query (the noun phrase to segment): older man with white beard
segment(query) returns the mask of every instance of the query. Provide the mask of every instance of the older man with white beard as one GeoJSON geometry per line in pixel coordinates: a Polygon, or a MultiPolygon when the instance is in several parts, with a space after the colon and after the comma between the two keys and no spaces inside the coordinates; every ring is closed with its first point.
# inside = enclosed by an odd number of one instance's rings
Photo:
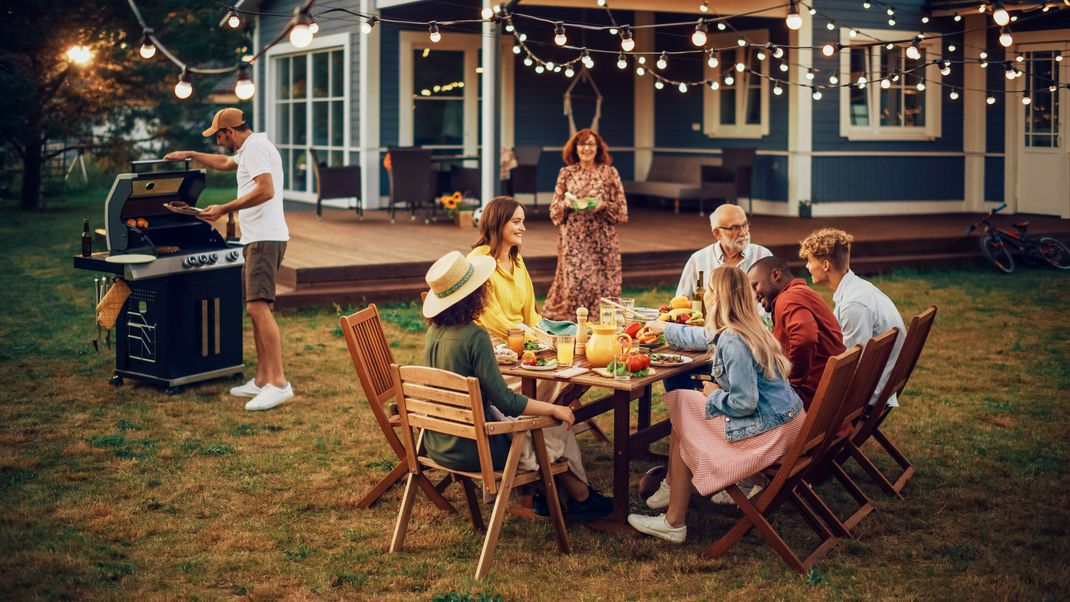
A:
{"type": "Polygon", "coordinates": [[[693,254],[685,266],[675,295],[691,297],[695,289],[699,272],[703,272],[704,278],[703,286],[713,270],[724,265],[738,267],[746,273],[755,262],[772,254],[767,248],[751,243],[749,220],[745,212],[737,205],[722,204],[710,216],[710,223],[715,242],[693,254]]]}

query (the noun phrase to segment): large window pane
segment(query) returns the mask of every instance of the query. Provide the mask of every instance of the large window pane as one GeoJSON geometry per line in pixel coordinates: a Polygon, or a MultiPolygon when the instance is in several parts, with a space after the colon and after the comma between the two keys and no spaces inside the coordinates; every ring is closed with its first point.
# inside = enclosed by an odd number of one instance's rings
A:
{"type": "Polygon", "coordinates": [[[417,49],[413,53],[413,65],[414,69],[413,80],[414,95],[426,97],[430,96],[463,97],[464,67],[464,51],[448,51],[417,49]]]}
{"type": "Polygon", "coordinates": [[[292,97],[300,99],[307,97],[307,71],[306,56],[295,56],[292,62],[292,97]]]}
{"type": "Polygon", "coordinates": [[[906,127],[925,127],[925,116],[924,111],[926,90],[917,90],[917,84],[926,83],[926,52],[922,48],[920,57],[917,61],[904,57],[905,68],[910,71],[904,91],[904,113],[903,122],[906,127]]]}
{"type": "Polygon", "coordinates": [[[344,52],[341,50],[335,50],[330,53],[331,57],[331,96],[338,97],[344,96],[344,89],[345,73],[343,59],[344,61],[344,52]]]}
{"type": "Polygon", "coordinates": [[[291,172],[292,176],[290,190],[303,191],[307,190],[307,175],[309,167],[307,156],[307,152],[300,150],[294,150],[291,155],[293,160],[291,172]]]}
{"type": "MultiPolygon", "coordinates": [[[[860,126],[869,126],[868,93],[869,87],[860,90],[857,86],[851,86],[849,90],[850,108],[850,124],[860,126]]],[[[868,67],[869,61],[868,48],[851,48],[850,53],[850,82],[857,82],[859,77],[864,76],[869,79],[868,67]]],[[[883,74],[889,72],[882,69],[883,74]]]]}
{"type": "Polygon", "coordinates": [[[720,123],[723,125],[735,126],[736,122],[736,91],[734,86],[722,86],[720,90],[721,91],[720,104],[720,123]]]}
{"type": "Polygon", "coordinates": [[[312,84],[313,96],[317,98],[327,97],[329,89],[329,58],[328,53],[324,52],[312,54],[312,84]]]}
{"type": "Polygon", "coordinates": [[[747,90],[745,114],[746,125],[761,125],[761,94],[762,78],[754,73],[762,73],[762,62],[757,59],[757,53],[753,51],[748,51],[750,72],[742,74],[743,83],[747,86],[747,90]]]}
{"type": "Polygon", "coordinates": [[[414,101],[414,145],[463,145],[464,111],[463,100],[425,100],[419,99],[414,101]]]}
{"type": "Polygon", "coordinates": [[[292,177],[290,171],[291,164],[290,159],[291,151],[286,148],[281,148],[279,151],[281,156],[284,175],[284,187],[289,188],[289,186],[292,181],[292,177]]]}
{"type": "Polygon", "coordinates": [[[295,102],[293,105],[293,144],[300,146],[306,145],[308,140],[306,106],[306,102],[295,102]]]}
{"type": "Polygon", "coordinates": [[[281,100],[290,99],[290,73],[291,57],[283,57],[276,60],[277,74],[276,97],[281,100]]]}
{"type": "Polygon", "coordinates": [[[339,100],[331,102],[331,127],[330,144],[333,146],[345,146],[344,134],[345,130],[344,101],[339,100]]]}
{"type": "Polygon", "coordinates": [[[276,108],[276,144],[289,144],[291,139],[290,132],[290,114],[291,108],[290,104],[284,103],[279,103],[276,108]]]}
{"type": "Polygon", "coordinates": [[[316,146],[324,146],[328,144],[329,132],[329,117],[328,113],[329,107],[329,103],[325,101],[318,101],[312,103],[312,128],[313,134],[312,143],[316,146]]]}

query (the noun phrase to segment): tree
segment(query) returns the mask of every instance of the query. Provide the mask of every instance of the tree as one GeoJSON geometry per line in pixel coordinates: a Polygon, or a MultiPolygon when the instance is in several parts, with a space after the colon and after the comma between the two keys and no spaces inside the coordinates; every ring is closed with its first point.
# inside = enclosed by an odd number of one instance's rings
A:
{"type": "MultiPolygon", "coordinates": [[[[195,80],[195,94],[186,101],[178,101],[172,92],[180,70],[158,52],[152,60],[144,60],[138,54],[143,32],[126,0],[48,0],[7,0],[3,9],[4,34],[0,42],[0,141],[12,147],[22,162],[22,207],[37,208],[41,199],[43,167],[49,159],[68,149],[66,143],[129,158],[136,151],[129,134],[138,120],[147,125],[150,136],[176,146],[188,146],[196,141],[193,130],[183,124],[201,124],[211,112],[208,97],[212,79],[195,80]],[[67,57],[69,47],[84,45],[94,56],[83,66],[67,57]],[[47,150],[49,141],[64,143],[62,148],[47,150]]],[[[188,65],[235,65],[248,44],[241,34],[218,27],[224,9],[202,2],[156,0],[139,4],[145,18],[163,44],[188,65]]]]}

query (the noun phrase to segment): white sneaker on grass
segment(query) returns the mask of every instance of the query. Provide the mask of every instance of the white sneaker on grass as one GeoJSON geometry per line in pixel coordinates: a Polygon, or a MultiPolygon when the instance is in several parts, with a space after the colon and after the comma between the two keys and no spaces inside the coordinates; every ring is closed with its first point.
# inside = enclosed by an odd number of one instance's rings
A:
{"type": "MultiPolygon", "coordinates": [[[[733,505],[735,503],[727,492],[723,490],[713,495],[710,499],[713,503],[721,505],[733,505]]],[[[748,499],[753,498],[764,489],[761,485],[754,484],[747,496],[748,499]]]]}
{"type": "Polygon", "coordinates": [[[242,397],[254,397],[261,392],[262,388],[257,385],[254,378],[242,385],[231,388],[229,393],[233,396],[242,397]]]}
{"type": "Polygon", "coordinates": [[[255,411],[271,409],[291,399],[294,395],[291,383],[287,382],[285,387],[281,388],[267,383],[256,396],[245,405],[246,411],[255,411]]]}
{"type": "Polygon", "coordinates": [[[655,516],[647,516],[636,514],[630,514],[628,517],[628,523],[639,532],[649,535],[674,543],[680,544],[684,542],[686,538],[687,529],[686,525],[681,527],[673,527],[668,524],[665,513],[655,516]]]}
{"type": "Polygon", "coordinates": [[[646,499],[646,504],[649,508],[657,510],[666,508],[669,504],[670,496],[670,486],[663,480],[662,480],[657,491],[652,495],[646,499]]]}

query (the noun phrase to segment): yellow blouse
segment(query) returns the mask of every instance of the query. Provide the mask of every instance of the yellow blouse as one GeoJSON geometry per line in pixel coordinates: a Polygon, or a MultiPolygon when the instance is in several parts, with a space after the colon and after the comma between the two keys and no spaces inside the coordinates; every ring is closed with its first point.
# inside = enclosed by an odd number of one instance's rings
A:
{"type": "MultiPolygon", "coordinates": [[[[535,295],[531,278],[521,257],[518,256],[511,275],[498,266],[488,281],[491,286],[486,307],[476,322],[493,336],[505,340],[509,329],[520,323],[534,327],[540,322],[541,317],[535,308],[535,295]]],[[[474,248],[468,255],[469,258],[477,256],[490,256],[490,246],[485,245],[474,248]]]]}

